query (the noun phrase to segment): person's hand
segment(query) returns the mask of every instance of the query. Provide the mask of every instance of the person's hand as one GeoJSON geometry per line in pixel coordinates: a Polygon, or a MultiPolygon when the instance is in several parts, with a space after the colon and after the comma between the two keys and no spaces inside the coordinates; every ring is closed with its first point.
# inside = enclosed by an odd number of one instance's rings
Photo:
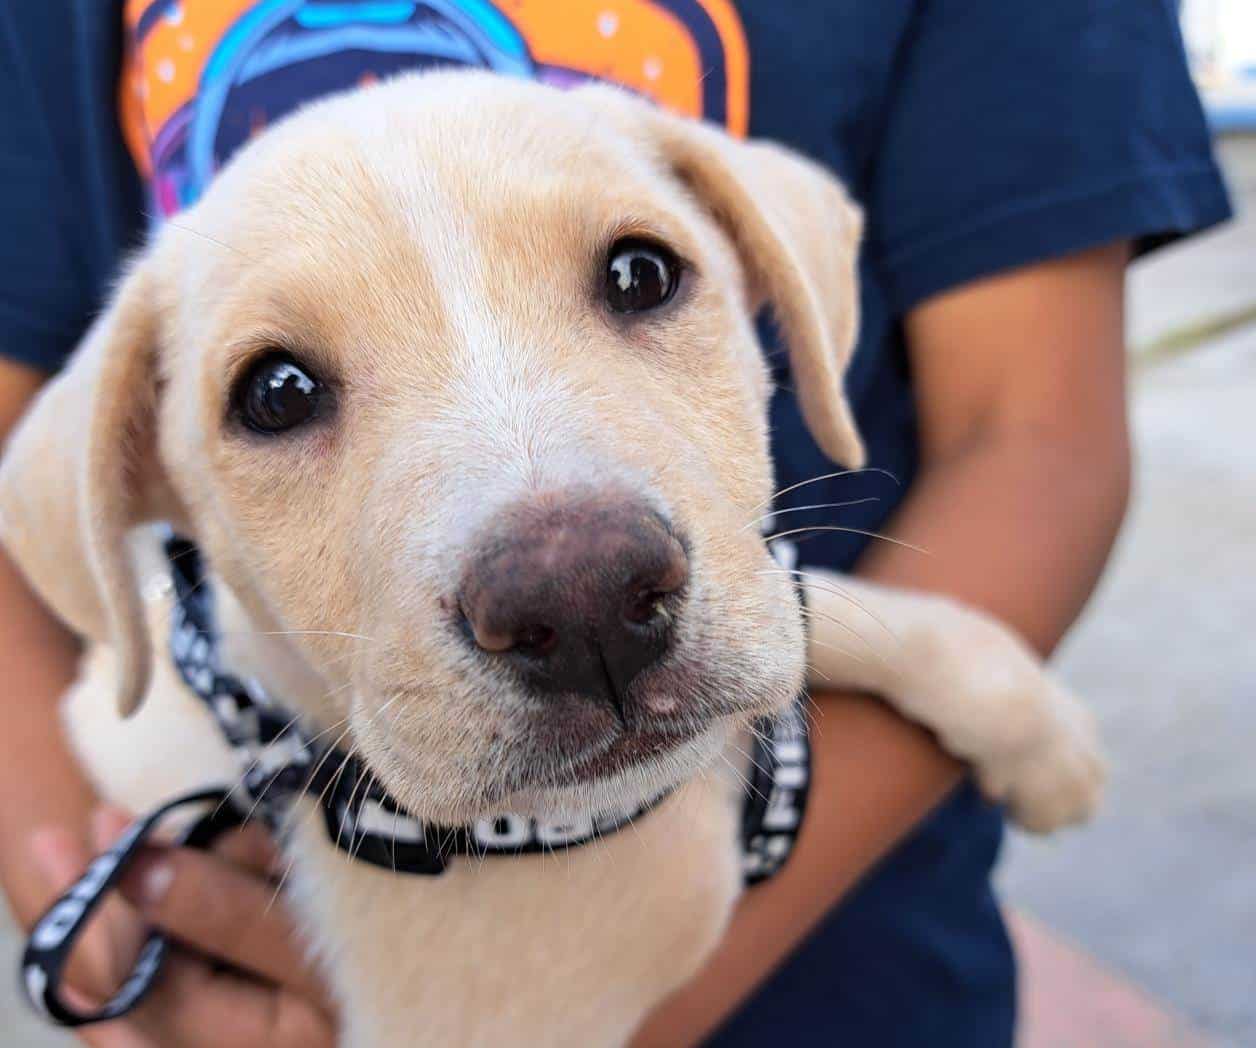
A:
{"type": "MultiPolygon", "coordinates": [[[[125,900],[110,899],[75,952],[67,976],[69,1001],[80,1007],[98,1006],[126,975],[147,925],[159,928],[182,945],[169,952],[155,987],[135,1011],[113,1022],[83,1028],[79,1036],[93,1048],[213,1048],[225,1044],[247,1048],[320,1048],[336,1043],[336,1024],[329,998],[275,889],[278,855],[266,834],[256,825],[226,836],[211,853],[170,847],[147,849],[120,885],[125,900]]],[[[59,891],[74,881],[91,859],[73,834],[50,828],[32,837],[32,855],[59,891]]],[[[106,808],[93,821],[96,848],[106,849],[130,821],[123,813],[106,808]]]]}

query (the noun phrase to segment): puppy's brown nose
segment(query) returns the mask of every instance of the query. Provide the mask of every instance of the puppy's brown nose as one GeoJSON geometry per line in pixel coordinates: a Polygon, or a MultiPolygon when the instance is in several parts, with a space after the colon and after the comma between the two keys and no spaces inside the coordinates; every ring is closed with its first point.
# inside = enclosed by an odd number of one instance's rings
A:
{"type": "Polygon", "coordinates": [[[623,719],[628,715],[626,696],[633,679],[667,651],[689,574],[684,547],[661,516],[641,501],[624,496],[582,494],[547,497],[516,506],[496,519],[477,545],[463,582],[459,603],[477,647],[512,665],[533,689],[550,694],[573,693],[609,702],[623,719]]]}

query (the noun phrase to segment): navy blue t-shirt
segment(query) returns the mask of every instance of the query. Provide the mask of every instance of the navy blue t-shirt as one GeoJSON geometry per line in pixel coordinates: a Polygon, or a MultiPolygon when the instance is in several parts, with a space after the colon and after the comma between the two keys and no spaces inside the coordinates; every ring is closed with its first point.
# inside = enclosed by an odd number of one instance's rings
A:
{"type": "MultiPolygon", "coordinates": [[[[792,506],[878,498],[843,511],[840,524],[876,531],[901,499],[917,468],[915,419],[902,319],[933,294],[993,273],[1122,239],[1144,249],[1223,220],[1229,211],[1199,105],[1187,73],[1172,0],[561,0],[43,0],[0,7],[0,352],[48,371],[59,366],[101,302],[121,256],[149,224],[193,200],[239,143],[309,97],[403,69],[432,65],[477,65],[565,86],[594,76],[617,81],[677,110],[796,147],[837,171],[868,212],[868,236],[861,263],[863,328],[847,385],[874,465],[890,473],[836,478],[786,497],[792,506]]],[[[1014,1022],[1014,965],[989,880],[1002,833],[1000,816],[964,787],[860,885],[716,1038],[717,1045],[1009,1045],[1014,1022]]],[[[769,349],[781,386],[771,409],[781,486],[832,471],[802,426],[783,355],[769,349]]],[[[858,535],[825,532],[801,546],[804,562],[849,568],[863,547],[858,535]]],[[[1016,332],[1008,331],[1007,352],[1017,353],[1016,332]]]]}

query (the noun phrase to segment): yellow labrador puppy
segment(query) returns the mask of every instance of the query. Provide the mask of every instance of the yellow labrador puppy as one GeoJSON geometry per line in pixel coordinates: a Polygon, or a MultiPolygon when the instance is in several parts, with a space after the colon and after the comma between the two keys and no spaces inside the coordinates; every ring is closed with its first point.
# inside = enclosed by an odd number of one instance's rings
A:
{"type": "Polygon", "coordinates": [[[453,827],[505,811],[536,820],[579,820],[646,807],[634,829],[558,855],[450,859],[442,877],[410,877],[349,859],[329,838],[310,797],[296,800],[287,824],[292,898],[342,1008],[348,1045],[459,1044],[620,1045],[659,999],[694,974],[717,942],[742,884],[739,827],[750,720],[788,708],[810,668],[832,684],[872,690],[932,730],[1026,826],[1046,830],[1087,816],[1103,778],[1090,719],[1004,628],[943,599],[809,575],[810,631],[804,631],[790,573],[775,567],[756,525],[773,493],[765,414],[770,387],[751,319],[766,302],[784,329],[807,423],[834,461],[856,468],[864,456],[841,386],[856,327],[859,214],[825,171],[770,144],[740,143],[604,87],[567,92],[478,74],[443,73],[399,79],[310,106],[244,148],[195,207],[167,225],[122,281],[110,307],[14,436],[0,479],[5,541],[40,592],[69,624],[100,643],[68,705],[69,732],[104,793],[141,810],[181,789],[240,776],[230,749],[151,640],[162,602],[145,607],[143,578],[125,538],[143,522],[168,521],[198,544],[213,575],[226,666],[299,714],[308,734],[328,732],[411,817],[453,827]]]}

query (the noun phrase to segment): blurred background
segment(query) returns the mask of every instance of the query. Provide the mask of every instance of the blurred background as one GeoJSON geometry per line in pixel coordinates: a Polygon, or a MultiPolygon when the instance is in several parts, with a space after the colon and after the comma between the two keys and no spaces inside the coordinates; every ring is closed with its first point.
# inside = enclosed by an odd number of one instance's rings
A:
{"type": "Polygon", "coordinates": [[[1183,34],[1197,79],[1207,98],[1214,126],[1223,131],[1231,129],[1252,131],[1253,107],[1256,103],[1256,4],[1249,0],[1181,0],[1183,34]]]}
{"type": "MultiPolygon", "coordinates": [[[[1135,266],[1129,302],[1132,413],[1139,458],[1135,502],[1109,572],[1086,616],[1059,653],[1057,670],[1098,711],[1114,774],[1102,814],[1090,827],[1044,841],[1012,834],[999,875],[1022,957],[1023,1048],[1167,1048],[1171,1046],[1256,1046],[1256,586],[1256,0],[1183,0],[1183,30],[1238,212],[1236,222],[1135,266]]],[[[0,970],[0,1044],[8,1048],[67,1048],[70,1038],[48,1032],[17,1002],[14,981],[0,970]]],[[[18,937],[0,916],[0,960],[13,964],[20,950],[18,937]]]]}
{"type": "Polygon", "coordinates": [[[1060,651],[1056,668],[1097,710],[1112,760],[1112,782],[1099,818],[1085,829],[1043,841],[1013,834],[999,875],[1005,901],[1016,910],[1025,1006],[1023,1048],[1089,1046],[1256,1045],[1256,638],[1256,240],[1256,0],[1184,0],[1182,11],[1184,34],[1238,212],[1237,221],[1134,267],[1129,301],[1132,413],[1138,459],[1136,498],[1110,569],[1087,614],[1060,651]]]}

